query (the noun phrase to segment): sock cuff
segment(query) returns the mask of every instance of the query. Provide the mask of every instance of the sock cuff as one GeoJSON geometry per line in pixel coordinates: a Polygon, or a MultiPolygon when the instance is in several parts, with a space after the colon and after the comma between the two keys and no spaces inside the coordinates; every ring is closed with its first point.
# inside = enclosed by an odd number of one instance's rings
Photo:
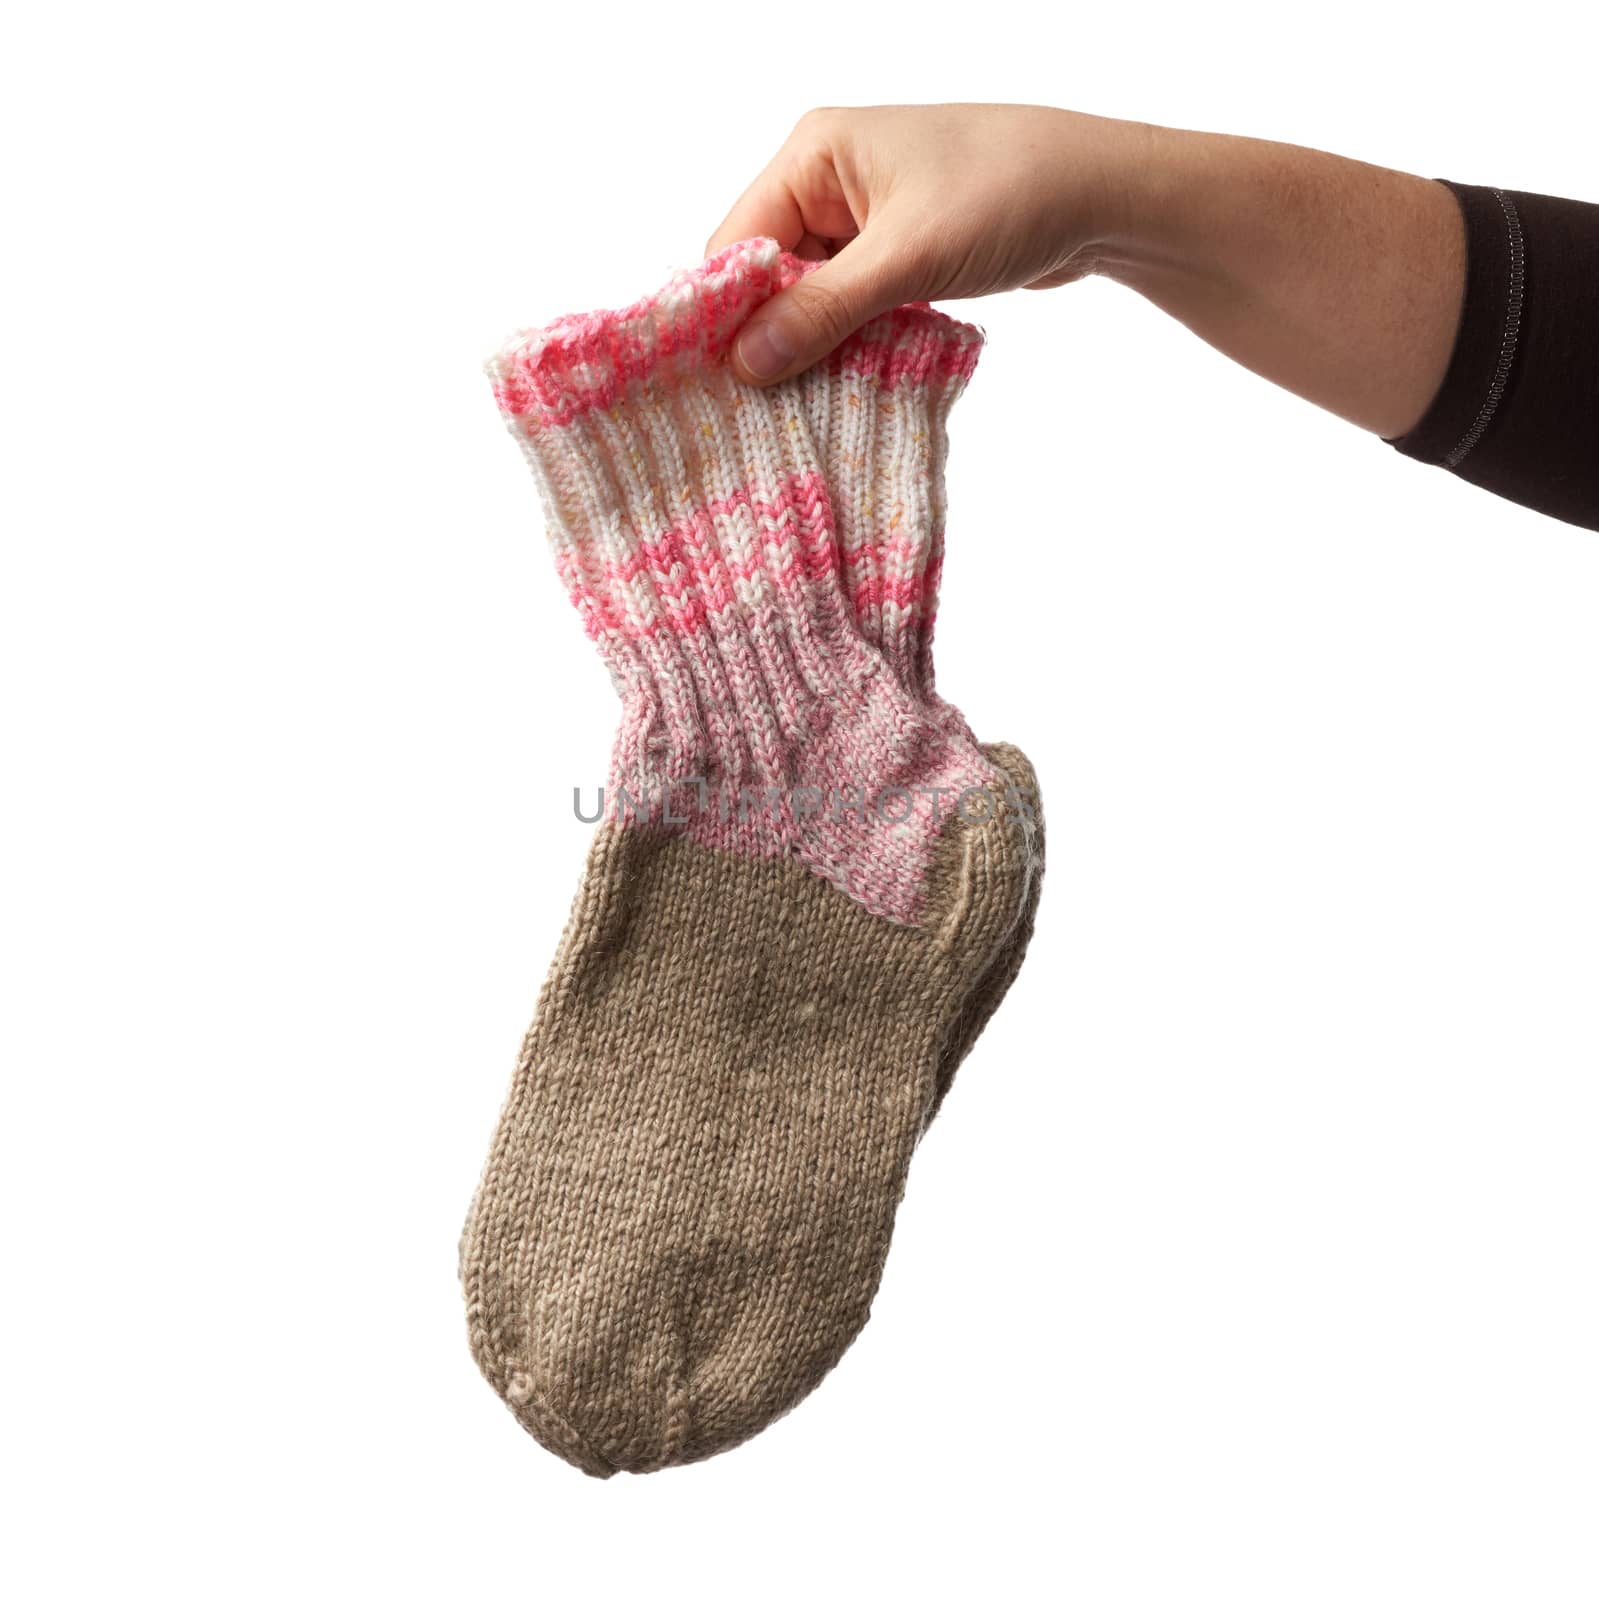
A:
{"type": "Polygon", "coordinates": [[[735,380],[725,357],[750,311],[815,268],[764,237],[738,242],[624,309],[568,316],[510,337],[487,364],[497,401],[542,487],[555,562],[588,631],[624,682],[655,672],[665,636],[708,635],[729,646],[741,628],[756,627],[816,694],[834,690],[835,668],[858,677],[859,662],[834,660],[828,641],[846,626],[917,696],[932,699],[931,639],[942,572],[948,413],[978,361],[983,334],[922,304],[900,307],[867,323],[815,368],[772,390],[749,388],[735,380]]]}
{"type": "MultiPolygon", "coordinates": [[[[588,411],[611,408],[636,384],[664,384],[725,362],[738,330],[757,307],[820,265],[797,258],[769,238],[754,238],[729,245],[697,267],[678,271],[666,285],[624,309],[574,314],[510,336],[486,363],[502,412],[527,431],[567,425],[588,411]]],[[[984,341],[981,331],[920,303],[900,307],[874,319],[843,342],[822,365],[829,372],[851,371],[891,391],[908,384],[937,389],[969,380],[984,341]]]]}
{"type": "Polygon", "coordinates": [[[923,702],[927,645],[941,564],[943,417],[976,360],[981,334],[925,307],[906,307],[874,320],[811,373],[765,390],[740,384],[724,357],[752,306],[809,269],[767,239],[734,246],[624,311],[563,318],[540,332],[516,334],[488,364],[497,399],[541,489],[554,564],[623,695],[623,720],[613,753],[610,793],[683,794],[683,784],[827,796],[827,812],[796,815],[788,798],[775,816],[696,812],[689,831],[718,847],[758,853],[794,852],[873,911],[911,922],[919,915],[922,869],[940,826],[939,799],[988,781],[990,765],[923,702]],[[856,820],[832,801],[909,790],[914,801],[856,820]]]}

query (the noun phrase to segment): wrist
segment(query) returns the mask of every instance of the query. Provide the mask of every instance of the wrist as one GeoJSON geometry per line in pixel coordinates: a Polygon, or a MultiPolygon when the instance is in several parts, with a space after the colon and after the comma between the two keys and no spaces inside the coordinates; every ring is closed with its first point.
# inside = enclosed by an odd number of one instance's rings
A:
{"type": "Polygon", "coordinates": [[[1110,123],[1102,160],[1101,196],[1092,221],[1091,251],[1097,273],[1136,288],[1151,277],[1204,271],[1211,255],[1210,241],[1223,215],[1229,188],[1236,192],[1236,152],[1226,148],[1254,142],[1139,122],[1110,123]]]}

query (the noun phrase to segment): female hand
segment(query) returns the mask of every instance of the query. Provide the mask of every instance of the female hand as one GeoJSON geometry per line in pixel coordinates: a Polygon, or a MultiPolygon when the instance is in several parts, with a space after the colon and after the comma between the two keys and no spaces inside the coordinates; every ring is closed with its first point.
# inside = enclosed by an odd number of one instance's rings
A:
{"type": "Polygon", "coordinates": [[[707,255],[739,239],[766,234],[803,257],[828,263],[754,314],[735,344],[735,366],[747,381],[769,384],[810,366],[871,317],[907,301],[974,297],[1022,286],[1040,288],[1063,284],[1092,270],[1091,245],[1108,223],[1107,171],[1137,141],[1144,126],[1029,105],[947,105],[816,110],[808,112],[708,242],[707,255]]]}

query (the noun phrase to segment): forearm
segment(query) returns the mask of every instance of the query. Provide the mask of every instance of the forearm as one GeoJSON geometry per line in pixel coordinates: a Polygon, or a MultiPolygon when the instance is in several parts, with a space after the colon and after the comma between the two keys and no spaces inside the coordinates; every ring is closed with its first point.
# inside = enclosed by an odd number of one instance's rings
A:
{"type": "Polygon", "coordinates": [[[1105,177],[1103,215],[1092,254],[1096,270],[1138,291],[1228,356],[1268,379],[1381,436],[1402,435],[1420,419],[1445,378],[1459,320],[1465,273],[1465,233],[1456,199],[1441,183],[1308,149],[1252,139],[1137,125],[1116,146],[1122,153],[1105,177]]]}

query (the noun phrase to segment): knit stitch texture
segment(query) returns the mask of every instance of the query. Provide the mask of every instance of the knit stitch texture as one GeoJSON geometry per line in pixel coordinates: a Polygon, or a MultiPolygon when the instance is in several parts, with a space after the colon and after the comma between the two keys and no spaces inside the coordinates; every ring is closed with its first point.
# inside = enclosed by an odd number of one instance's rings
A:
{"type": "Polygon", "coordinates": [[[751,309],[808,269],[767,239],[736,245],[624,311],[572,317],[509,341],[489,364],[498,402],[539,483],[556,567],[623,700],[603,821],[521,1057],[461,1247],[473,1353],[521,1424],[551,1450],[596,1476],[695,1460],[745,1439],[804,1397],[859,1332],[877,1285],[912,1153],[962,1059],[1019,969],[1039,897],[1043,832],[1031,766],[1012,746],[978,747],[961,715],[934,692],[931,642],[943,559],[945,420],[981,346],[976,330],[920,306],[877,318],[813,371],[768,391],[744,388],[727,369],[730,341],[751,309]]]}
{"type": "Polygon", "coordinates": [[[931,640],[942,561],[944,420],[981,347],[978,331],[925,308],[906,307],[874,321],[803,379],[765,392],[740,385],[725,360],[734,333],[753,305],[795,280],[806,267],[767,239],[733,246],[625,311],[564,318],[543,331],[513,338],[489,364],[497,398],[541,485],[556,565],[625,702],[608,784],[612,820],[642,792],[654,810],[692,811],[684,832],[714,847],[803,860],[872,910],[914,924],[927,854],[953,798],[994,780],[961,721],[932,698],[931,640]],[[779,801],[759,810],[738,798],[777,790],[779,801]]]}

